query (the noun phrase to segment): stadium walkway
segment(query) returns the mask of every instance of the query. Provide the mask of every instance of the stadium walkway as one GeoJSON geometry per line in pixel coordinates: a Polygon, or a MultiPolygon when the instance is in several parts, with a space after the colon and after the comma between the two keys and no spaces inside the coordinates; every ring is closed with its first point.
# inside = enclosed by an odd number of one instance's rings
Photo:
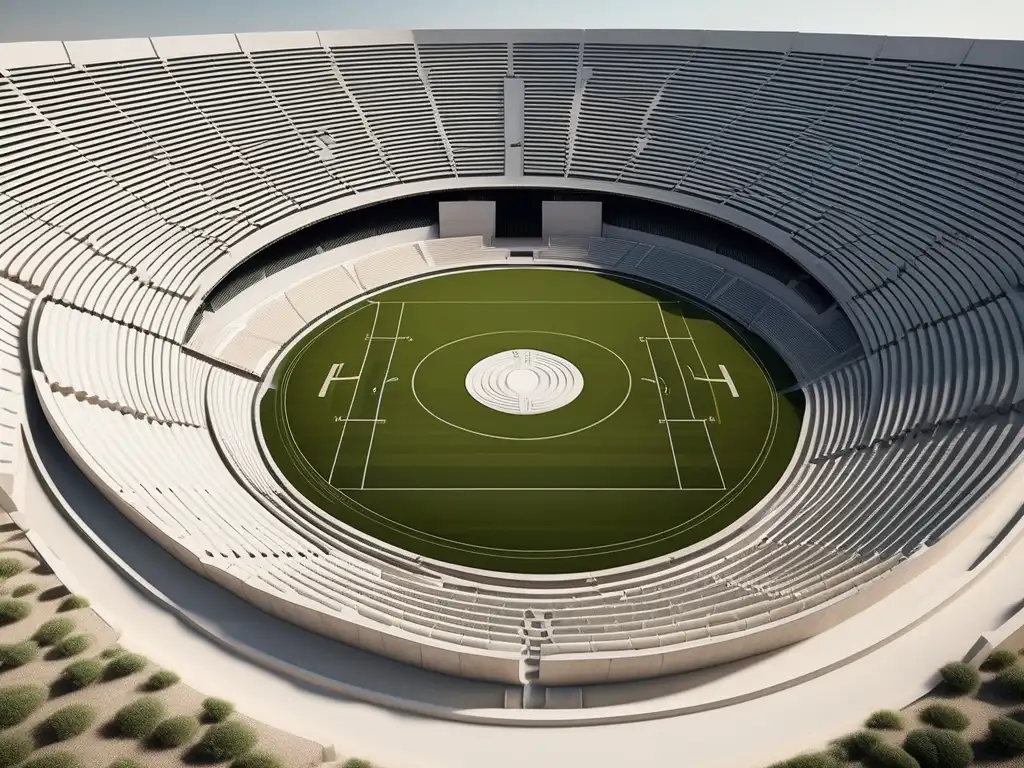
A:
{"type": "MultiPolygon", "coordinates": [[[[812,747],[857,726],[872,708],[905,706],[933,687],[938,666],[967,652],[981,631],[995,628],[1019,608],[1019,575],[1024,567],[1024,546],[1015,544],[958,599],[882,648],[829,674],[747,702],[675,717],[610,725],[532,728],[473,724],[407,714],[327,692],[252,663],[228,651],[136,588],[86,541],[53,504],[37,478],[28,471],[22,495],[24,513],[45,544],[75,576],[76,584],[122,632],[123,644],[176,671],[199,691],[234,699],[248,715],[301,736],[336,745],[340,756],[359,755],[380,763],[385,768],[515,768],[556,765],[617,768],[626,760],[656,764],[686,763],[695,766],[759,766],[812,747]]],[[[308,636],[309,648],[293,648],[304,636],[186,569],[115,511],[89,486],[80,490],[94,495],[91,503],[75,507],[116,553],[145,566],[150,582],[196,617],[237,638],[259,644],[275,638],[315,665],[322,637],[308,636]]],[[[350,677],[371,681],[387,674],[389,686],[443,685],[468,707],[491,706],[494,687],[421,673],[355,650],[351,655],[350,677]]],[[[938,591],[962,581],[966,566],[989,544],[998,527],[984,526],[931,571],[905,588],[938,591]]],[[[1005,496],[1019,500],[1023,473],[1019,470],[1005,496]]],[[[72,465],[56,485],[81,477],[72,465]]],[[[60,448],[41,440],[41,453],[60,448]]],[[[61,465],[45,462],[52,472],[61,465]]]]}

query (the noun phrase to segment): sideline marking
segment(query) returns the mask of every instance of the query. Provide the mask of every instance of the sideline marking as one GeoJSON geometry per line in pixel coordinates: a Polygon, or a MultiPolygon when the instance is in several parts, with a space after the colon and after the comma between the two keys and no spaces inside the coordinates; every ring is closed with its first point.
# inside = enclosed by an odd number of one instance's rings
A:
{"type": "Polygon", "coordinates": [[[396,330],[396,335],[393,339],[391,350],[386,368],[384,374],[384,380],[380,387],[379,395],[364,466],[364,470],[361,481],[360,488],[365,488],[365,483],[377,425],[380,421],[380,412],[385,388],[387,383],[391,381],[396,381],[397,377],[389,379],[388,376],[397,345],[398,340],[405,337],[401,337],[397,335],[400,330],[404,313],[405,305],[403,302],[400,307],[398,323],[396,330]]]}
{"type": "Polygon", "coordinates": [[[719,368],[722,372],[723,378],[719,379],[704,377],[698,377],[688,365],[687,367],[695,381],[699,381],[711,383],[723,383],[727,385],[733,398],[738,398],[739,394],[732,378],[724,364],[719,364],[719,368]]]}
{"type": "MultiPolygon", "coordinates": [[[[353,388],[353,392],[339,439],[327,482],[331,484],[333,476],[348,422],[351,417],[351,415],[358,390],[358,384],[353,388]]],[[[361,375],[366,363],[370,349],[372,345],[372,341],[367,343],[358,375],[361,375]]],[[[371,337],[378,319],[380,310],[380,304],[376,305],[374,318],[370,333],[371,337]]],[[[296,359],[302,356],[300,354],[296,359]]],[[[289,378],[291,372],[289,369],[289,378]]]]}
{"type": "MultiPolygon", "coordinates": [[[[701,365],[706,380],[708,377],[708,372],[695,339],[693,338],[693,334],[688,324],[685,314],[681,314],[687,330],[687,334],[691,336],[691,340],[701,365]]],[[[717,400],[717,396],[714,387],[709,384],[715,407],[717,421],[720,425],[722,421],[717,400]]]]}
{"type": "MultiPolygon", "coordinates": [[[[679,490],[683,488],[681,476],[675,451],[673,438],[671,432],[671,427],[667,422],[667,414],[661,389],[657,387],[658,396],[667,433],[679,490]]],[[[655,362],[649,344],[645,342],[645,348],[647,349],[655,378],[661,378],[658,374],[655,362]]]]}
{"type": "MultiPolygon", "coordinates": [[[[667,326],[664,312],[660,301],[657,305],[660,319],[666,335],[664,340],[668,340],[678,372],[683,383],[688,404],[692,419],[696,417],[685,376],[681,368],[675,346],[672,342],[672,338],[667,326]]],[[[687,331],[688,335],[686,338],[693,340],[689,336],[689,331],[687,331]]]]}

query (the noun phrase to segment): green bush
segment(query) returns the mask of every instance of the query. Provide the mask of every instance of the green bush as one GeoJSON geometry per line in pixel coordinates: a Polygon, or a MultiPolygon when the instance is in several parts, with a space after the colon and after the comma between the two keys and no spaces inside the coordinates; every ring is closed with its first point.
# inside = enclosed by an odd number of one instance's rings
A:
{"type": "Polygon", "coordinates": [[[1006,754],[1014,756],[1024,754],[1024,725],[1010,718],[1001,716],[991,720],[989,724],[989,739],[993,745],[1006,754]]]}
{"type": "MultiPolygon", "coordinates": [[[[361,758],[350,758],[343,763],[342,768],[373,768],[372,763],[361,758]]],[[[794,759],[800,759],[799,758],[792,758],[794,759]]]]}
{"type": "Polygon", "coordinates": [[[192,740],[199,731],[200,723],[195,717],[187,715],[168,718],[157,725],[150,738],[151,746],[167,749],[181,746],[192,740]]]}
{"type": "Polygon", "coordinates": [[[119,758],[107,766],[107,768],[146,768],[143,764],[131,758],[119,758]]]}
{"type": "Polygon", "coordinates": [[[39,652],[39,646],[34,640],[26,640],[19,643],[0,645],[0,668],[13,668],[22,666],[36,659],[39,652]]]}
{"type": "Polygon", "coordinates": [[[43,686],[35,685],[22,685],[0,689],[0,728],[7,728],[21,723],[37,710],[47,699],[47,691],[43,686]]]}
{"type": "Polygon", "coordinates": [[[67,612],[84,608],[89,607],[90,603],[86,597],[79,595],[70,595],[63,599],[59,605],[57,610],[60,612],[67,612]]]}
{"type": "Polygon", "coordinates": [[[902,748],[880,741],[872,746],[867,752],[863,762],[871,768],[920,768],[918,762],[902,748]]]}
{"type": "Polygon", "coordinates": [[[24,571],[25,567],[21,562],[14,558],[6,557],[0,559],[0,580],[6,580],[24,571]]]}
{"type": "Polygon", "coordinates": [[[35,584],[27,583],[15,587],[11,593],[12,597],[19,598],[35,593],[38,588],[35,584]]]}
{"type": "Polygon", "coordinates": [[[239,757],[248,752],[255,746],[258,740],[258,735],[253,729],[238,722],[231,721],[212,724],[205,732],[193,750],[194,756],[202,760],[211,761],[222,761],[239,757]]]}
{"type": "Polygon", "coordinates": [[[903,717],[899,712],[892,710],[878,710],[870,715],[865,723],[866,727],[874,729],[887,730],[901,730],[903,727],[903,717]]]}
{"type": "Polygon", "coordinates": [[[115,656],[107,663],[104,675],[106,679],[116,679],[125,677],[140,672],[148,664],[148,660],[144,656],[134,653],[124,652],[115,656]]]}
{"type": "Polygon", "coordinates": [[[1013,665],[1000,672],[996,678],[996,682],[1000,689],[1006,693],[1018,699],[1024,699],[1024,667],[1013,665]]]}
{"type": "Polygon", "coordinates": [[[141,738],[149,736],[160,721],[165,717],[165,705],[158,697],[142,697],[124,706],[116,712],[111,722],[117,732],[123,736],[131,738],[141,738]]]}
{"type": "Polygon", "coordinates": [[[958,734],[947,730],[926,729],[912,730],[906,738],[903,745],[904,750],[918,761],[921,768],[967,768],[973,760],[973,751],[969,743],[958,734]]]}
{"type": "MultiPolygon", "coordinates": [[[[261,751],[254,751],[239,757],[230,764],[230,768],[285,768],[283,762],[269,753],[261,751]]],[[[832,768],[832,766],[828,766],[824,768],[832,768]]]]}
{"type": "Polygon", "coordinates": [[[78,690],[94,683],[101,678],[104,670],[104,664],[99,659],[81,659],[70,664],[62,671],[60,679],[73,689],[78,690]]]}
{"type": "Polygon", "coordinates": [[[878,734],[871,731],[858,731],[841,738],[836,742],[845,752],[848,760],[862,760],[870,749],[876,744],[881,742],[881,738],[878,734]]]}
{"type": "Polygon", "coordinates": [[[9,598],[0,599],[0,624],[7,625],[12,624],[25,618],[31,613],[32,605],[26,601],[9,598]]]}
{"type": "Polygon", "coordinates": [[[205,719],[215,722],[221,722],[227,719],[235,710],[235,705],[225,700],[213,697],[205,699],[202,703],[202,708],[205,719]]]}
{"type": "Polygon", "coordinates": [[[39,732],[47,738],[57,741],[65,741],[86,732],[96,720],[96,711],[91,707],[84,704],[71,704],[56,711],[43,720],[39,727],[39,732]]]}
{"type": "Polygon", "coordinates": [[[53,752],[37,757],[23,764],[20,768],[83,768],[80,760],[73,754],[66,752],[53,752]]]}
{"type": "Polygon", "coordinates": [[[115,644],[104,649],[100,654],[101,657],[105,659],[109,659],[114,657],[122,653],[124,651],[119,645],[115,644]]]}
{"type": "Polygon", "coordinates": [[[40,645],[44,646],[53,645],[71,634],[74,630],[76,625],[73,619],[65,617],[60,617],[49,620],[42,624],[33,635],[33,639],[40,645]]]}
{"type": "Polygon", "coordinates": [[[934,703],[922,709],[919,716],[922,721],[936,728],[955,731],[962,731],[969,726],[970,720],[961,710],[954,706],[942,703],[934,703]]]}
{"type": "Polygon", "coordinates": [[[10,768],[26,759],[33,752],[35,745],[33,740],[27,733],[16,731],[0,735],[0,768],[10,768]]]}
{"type": "MultiPolygon", "coordinates": [[[[832,754],[825,752],[803,754],[776,764],[769,768],[840,768],[842,761],[832,754]]],[[[367,761],[355,758],[345,763],[346,767],[351,764],[358,766],[371,766],[367,761]]],[[[260,768],[256,766],[244,766],[240,768],[260,768]]],[[[234,762],[230,768],[238,768],[234,762]]],[[[283,768],[279,762],[275,768],[283,768]]]]}
{"type": "Polygon", "coordinates": [[[1003,649],[993,651],[986,659],[982,666],[982,668],[988,671],[1001,671],[1015,664],[1018,656],[1012,651],[1003,649]]]}
{"type": "Polygon", "coordinates": [[[91,639],[85,635],[70,635],[53,646],[52,654],[58,658],[70,658],[79,655],[89,648],[91,644],[91,639]]]}
{"type": "Polygon", "coordinates": [[[159,670],[151,675],[146,681],[145,686],[147,690],[156,691],[168,688],[180,682],[180,677],[175,673],[169,670],[159,670]]]}
{"type": "Polygon", "coordinates": [[[944,683],[955,692],[962,695],[974,692],[980,686],[980,676],[977,670],[964,662],[952,662],[943,666],[940,670],[940,675],[944,683]]]}

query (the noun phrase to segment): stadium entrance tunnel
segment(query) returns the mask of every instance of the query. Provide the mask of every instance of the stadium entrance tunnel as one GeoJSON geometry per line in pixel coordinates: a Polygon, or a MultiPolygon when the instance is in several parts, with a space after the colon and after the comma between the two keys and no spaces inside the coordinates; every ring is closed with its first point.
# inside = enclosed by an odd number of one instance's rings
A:
{"type": "Polygon", "coordinates": [[[707,308],[648,284],[596,272],[526,267],[455,272],[408,283],[356,300],[308,329],[281,353],[256,404],[264,451],[286,486],[322,511],[375,538],[418,555],[473,568],[518,573],[574,573],[630,565],[697,543],[742,518],[774,487],[792,459],[802,421],[802,394],[780,395],[794,384],[793,376],[765,344],[707,308]],[[528,371],[565,402],[522,416],[530,399],[513,391],[495,371],[528,371]],[[503,402],[504,408],[489,407],[486,397],[503,402]]]}

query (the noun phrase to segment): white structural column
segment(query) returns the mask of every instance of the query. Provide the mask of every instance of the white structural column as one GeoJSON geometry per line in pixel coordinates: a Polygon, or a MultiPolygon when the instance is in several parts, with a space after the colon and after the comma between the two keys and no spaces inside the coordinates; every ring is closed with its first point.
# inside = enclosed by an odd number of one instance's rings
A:
{"type": "Polygon", "coordinates": [[[522,177],[524,173],[524,151],[523,147],[524,133],[525,80],[511,77],[504,80],[504,122],[505,144],[505,162],[504,169],[506,177],[522,177]]]}

